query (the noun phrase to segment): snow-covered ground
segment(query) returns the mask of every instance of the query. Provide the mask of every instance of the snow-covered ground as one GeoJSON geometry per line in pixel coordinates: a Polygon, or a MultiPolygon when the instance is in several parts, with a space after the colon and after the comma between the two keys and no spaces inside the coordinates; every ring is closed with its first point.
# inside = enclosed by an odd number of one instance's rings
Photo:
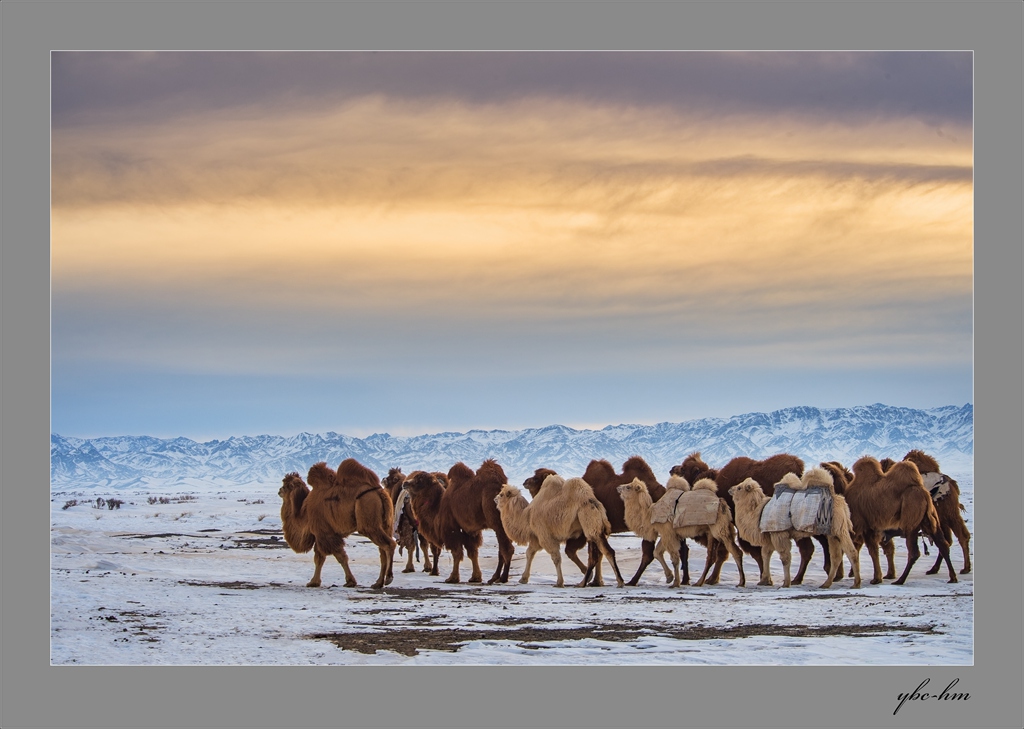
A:
{"type": "MultiPolygon", "coordinates": [[[[60,665],[548,664],[885,665],[972,665],[974,661],[973,573],[947,585],[945,567],[936,575],[925,575],[936,556],[934,547],[917,562],[905,586],[870,585],[871,565],[865,549],[860,553],[864,587],[854,591],[848,578],[827,590],[818,589],[824,577],[818,545],[804,584],[783,590],[781,562],[772,558],[776,587],[757,587],[756,563],[746,556],[747,587],[738,589],[736,565],[728,560],[717,586],[668,588],[658,563],[651,564],[637,587],[616,588],[605,564],[606,588],[555,588],[554,568],[545,553],[537,555],[530,585],[518,585],[526,555],[517,547],[508,585],[444,584],[451,567],[450,554],[441,556],[441,577],[401,572],[406,558],[395,555],[395,581],[382,592],[368,588],[377,576],[377,548],[358,535],[348,539],[348,552],[360,587],[345,589],[342,568],[332,559],[324,565],[324,587],[305,588],[313,570],[311,554],[294,554],[280,537],[278,483],[242,488],[182,490],[180,485],[105,493],[94,490],[54,491],[51,496],[51,664],[60,665]],[[96,497],[123,499],[121,509],[95,508],[96,497]]],[[[640,559],[640,539],[624,534],[611,537],[623,575],[628,581],[640,559]]],[[[973,534],[973,475],[952,473],[961,486],[966,521],[973,534]]],[[[480,560],[485,579],[493,572],[497,553],[493,532],[486,532],[480,560]]],[[[704,564],[704,549],[690,542],[690,575],[695,582],[704,564]]],[[[957,572],[964,566],[960,547],[954,544],[950,553],[957,572]]],[[[563,559],[567,583],[580,579],[575,566],[563,559]]],[[[896,568],[899,575],[907,555],[898,538],[896,568]]],[[[469,579],[468,561],[463,563],[462,580],[469,579]]]]}

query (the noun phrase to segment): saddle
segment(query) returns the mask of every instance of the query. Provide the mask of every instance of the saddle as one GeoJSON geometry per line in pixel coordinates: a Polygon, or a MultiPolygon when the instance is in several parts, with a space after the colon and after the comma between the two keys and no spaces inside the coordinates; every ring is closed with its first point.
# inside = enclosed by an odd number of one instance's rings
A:
{"type": "Polygon", "coordinates": [[[833,492],[824,486],[808,486],[802,489],[792,489],[787,484],[776,484],[772,499],[763,507],[759,527],[762,532],[778,532],[793,529],[816,535],[831,533],[831,527],[833,507],[833,492]]]}

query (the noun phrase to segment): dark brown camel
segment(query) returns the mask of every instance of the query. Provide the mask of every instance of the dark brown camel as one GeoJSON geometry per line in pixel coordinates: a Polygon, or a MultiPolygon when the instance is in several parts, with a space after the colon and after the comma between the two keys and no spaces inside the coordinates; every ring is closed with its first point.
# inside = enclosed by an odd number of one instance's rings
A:
{"type": "Polygon", "coordinates": [[[482,577],[477,556],[483,529],[494,530],[498,543],[499,553],[497,567],[488,584],[507,582],[514,546],[504,529],[495,499],[507,479],[501,466],[491,458],[484,461],[476,473],[463,463],[457,463],[448,472],[448,486],[445,490],[440,505],[441,530],[445,547],[451,551],[455,562],[452,574],[446,581],[459,582],[459,564],[464,546],[471,561],[473,568],[469,582],[481,582],[482,577]]]}
{"type": "MultiPolygon", "coordinates": [[[[404,487],[409,492],[411,505],[418,522],[418,532],[428,543],[433,556],[429,574],[433,576],[439,576],[439,559],[440,553],[445,544],[440,515],[442,498],[445,491],[446,478],[440,478],[441,474],[422,471],[414,471],[405,478],[404,487]]],[[[477,534],[477,540],[472,547],[474,554],[479,545],[481,536],[477,534]]],[[[463,544],[468,548],[472,540],[463,544]]]]}
{"type": "Polygon", "coordinates": [[[404,506],[400,503],[403,499],[402,493],[406,477],[400,468],[391,468],[387,477],[381,480],[382,485],[389,493],[395,508],[395,517],[397,521],[394,531],[399,553],[404,549],[407,553],[407,563],[402,573],[410,573],[415,571],[414,558],[418,558],[417,551],[422,549],[423,557],[423,572],[431,573],[432,569],[428,540],[418,532],[418,522],[415,512],[407,498],[404,506]]]}
{"type": "MultiPolygon", "coordinates": [[[[956,481],[942,473],[937,460],[918,449],[913,449],[904,456],[904,460],[915,464],[924,479],[936,482],[932,492],[932,497],[939,520],[941,529],[946,541],[951,545],[954,534],[963,552],[964,566],[959,574],[968,574],[971,570],[969,547],[971,536],[961,513],[965,508],[960,502],[960,490],[956,481]],[[939,475],[929,479],[928,474],[939,475]]],[[[926,574],[936,574],[941,566],[942,558],[941,553],[926,574]]]]}

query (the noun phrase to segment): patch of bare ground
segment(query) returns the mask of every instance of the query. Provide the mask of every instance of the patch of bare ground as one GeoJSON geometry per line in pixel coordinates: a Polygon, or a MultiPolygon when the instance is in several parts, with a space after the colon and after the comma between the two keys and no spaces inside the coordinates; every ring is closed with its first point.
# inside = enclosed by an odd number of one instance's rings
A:
{"type": "MultiPolygon", "coordinates": [[[[456,652],[464,642],[480,640],[516,642],[519,647],[536,650],[547,647],[536,643],[589,639],[616,642],[630,642],[642,637],[666,637],[679,640],[733,639],[760,636],[779,636],[805,638],[837,636],[867,636],[900,632],[934,633],[934,626],[890,625],[847,625],[813,626],[756,624],[728,627],[690,626],[683,629],[677,626],[639,627],[626,624],[603,624],[581,628],[549,628],[527,627],[504,629],[487,627],[462,629],[448,628],[425,629],[417,628],[390,628],[385,632],[318,633],[307,636],[312,639],[330,641],[342,649],[368,654],[383,650],[413,656],[424,650],[456,652]]],[[[534,622],[514,620],[510,623],[534,622]]]]}
{"type": "Polygon", "coordinates": [[[255,590],[267,587],[281,587],[286,586],[279,583],[267,583],[263,584],[240,581],[224,582],[215,582],[184,580],[180,580],[177,584],[200,587],[212,587],[224,589],[245,590],[255,590]]]}

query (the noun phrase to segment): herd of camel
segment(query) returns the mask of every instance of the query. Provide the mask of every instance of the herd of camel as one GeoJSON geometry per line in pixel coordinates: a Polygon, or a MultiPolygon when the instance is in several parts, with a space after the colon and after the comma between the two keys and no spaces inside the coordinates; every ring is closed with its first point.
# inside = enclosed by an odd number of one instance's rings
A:
{"type": "Polygon", "coordinates": [[[345,537],[358,533],[379,547],[380,573],[373,587],[379,589],[392,582],[395,548],[408,551],[404,572],[415,572],[413,553],[423,552],[423,571],[438,576],[441,550],[450,551],[454,567],[445,582],[460,583],[460,564],[467,555],[472,567],[469,583],[484,581],[478,558],[484,529],[494,530],[498,545],[498,563],[487,584],[507,582],[516,543],[527,548],[527,561],[519,583],[528,583],[534,554],[544,548],[557,570],[557,586],[563,586],[561,551],[585,574],[578,586],[603,585],[601,563],[608,560],[618,585],[636,585],[647,567],[657,559],[671,585],[689,584],[687,538],[706,547],[706,564],[697,585],[717,584],[722,566],[731,555],[738,567],[739,586],[744,586],[743,553],[751,555],[759,567],[759,585],[773,585],[769,557],[778,551],[783,562],[785,587],[802,582],[817,540],[823,546],[826,587],[843,578],[843,557],[849,561],[853,587],[861,587],[859,549],[866,544],[873,564],[872,584],[895,578],[893,536],[905,537],[909,559],[896,584],[903,584],[920,554],[919,535],[928,536],[940,553],[927,574],[936,574],[945,561],[951,582],[958,582],[948,551],[955,535],[964,554],[963,574],[970,573],[969,539],[956,481],[942,474],[935,458],[913,449],[899,462],[865,456],[854,463],[852,472],[834,460],[806,470],[802,459],[782,453],[760,461],[737,456],[720,469],[710,468],[696,451],[672,469],[665,485],[660,484],[648,464],[639,455],[627,459],[620,474],[607,460],[592,460],[582,477],[564,478],[551,469],[540,468],[522,484],[531,498],[509,483],[501,466],[490,458],[475,472],[460,461],[447,472],[415,471],[407,475],[395,467],[383,479],[354,459],[343,460],[336,472],[321,461],[310,468],[305,482],[297,472],[287,474],[279,491],[284,538],[296,553],[313,551],[315,571],[307,586],[319,587],[324,560],[332,554],[344,568],[347,587],[357,586],[344,546],[345,537]],[[778,488],[780,493],[815,488],[827,490],[832,508],[824,529],[763,531],[762,512],[778,488]],[[608,536],[631,531],[642,539],[641,564],[627,584],[622,578],[608,536]],[[678,525],[679,520],[657,518],[690,493],[705,499],[708,523],[678,525]],[[801,559],[795,576],[790,576],[791,544],[795,540],[801,559]],[[885,553],[889,567],[883,579],[878,547],[885,553]],[[577,553],[588,546],[586,563],[577,553]]]}

